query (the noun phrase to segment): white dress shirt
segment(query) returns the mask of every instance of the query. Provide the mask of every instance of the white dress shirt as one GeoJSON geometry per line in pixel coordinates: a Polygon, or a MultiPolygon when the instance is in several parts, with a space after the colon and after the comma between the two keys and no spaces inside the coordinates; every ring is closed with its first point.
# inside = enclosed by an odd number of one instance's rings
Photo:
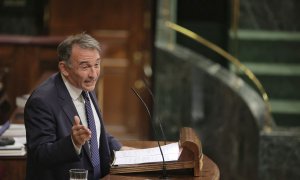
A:
{"type": "MultiPolygon", "coordinates": [[[[71,97],[79,116],[82,124],[87,127],[88,127],[87,119],[85,109],[84,99],[81,94],[82,92],[82,90],[75,87],[67,81],[65,77],[62,74],[62,78],[71,97]]],[[[97,113],[94,105],[93,102],[90,97],[89,97],[91,104],[92,109],[96,127],[97,132],[97,136],[98,146],[99,148],[99,141],[101,130],[100,118],[99,117],[97,113]]],[[[75,148],[75,149],[79,155],[81,151],[81,148],[78,149],[73,142],[75,148]]],[[[73,141],[73,139],[71,140],[73,141]]]]}

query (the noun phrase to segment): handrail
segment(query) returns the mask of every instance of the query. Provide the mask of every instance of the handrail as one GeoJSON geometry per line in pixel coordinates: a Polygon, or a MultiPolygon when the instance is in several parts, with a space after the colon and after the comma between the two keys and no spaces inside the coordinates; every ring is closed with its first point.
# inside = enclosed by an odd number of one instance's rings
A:
{"type": "MultiPolygon", "coordinates": [[[[166,20],[165,25],[171,29],[184,35],[190,38],[207,47],[220,55],[232,63],[239,69],[244,72],[247,77],[252,81],[261,94],[261,95],[269,113],[271,112],[271,106],[269,102],[269,98],[263,86],[251,70],[244,65],[236,58],[215,44],[209,41],[197,34],[193,32],[192,31],[172,22],[166,20]]],[[[269,118],[268,119],[264,124],[266,129],[270,129],[271,125],[269,118]]]]}

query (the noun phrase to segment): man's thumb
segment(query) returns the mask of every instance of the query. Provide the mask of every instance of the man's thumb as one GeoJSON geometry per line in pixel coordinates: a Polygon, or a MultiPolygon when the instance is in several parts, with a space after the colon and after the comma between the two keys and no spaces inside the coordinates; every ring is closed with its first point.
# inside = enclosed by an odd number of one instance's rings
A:
{"type": "Polygon", "coordinates": [[[74,121],[73,125],[79,125],[80,124],[80,120],[78,116],[74,116],[74,121]]]}

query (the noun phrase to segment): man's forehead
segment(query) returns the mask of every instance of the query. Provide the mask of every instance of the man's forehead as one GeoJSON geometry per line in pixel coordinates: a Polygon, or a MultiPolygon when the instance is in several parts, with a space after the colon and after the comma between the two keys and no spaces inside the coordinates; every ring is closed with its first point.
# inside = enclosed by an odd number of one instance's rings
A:
{"type": "Polygon", "coordinates": [[[75,57],[84,58],[82,59],[87,58],[91,58],[100,59],[100,53],[96,50],[98,49],[86,48],[80,48],[74,47],[73,49],[72,47],[71,57],[75,57]]]}

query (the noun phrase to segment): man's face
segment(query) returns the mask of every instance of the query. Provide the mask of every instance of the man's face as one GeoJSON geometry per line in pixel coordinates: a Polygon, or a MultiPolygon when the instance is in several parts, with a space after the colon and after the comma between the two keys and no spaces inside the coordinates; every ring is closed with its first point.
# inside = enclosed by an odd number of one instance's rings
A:
{"type": "Polygon", "coordinates": [[[60,62],[59,65],[61,71],[68,81],[74,86],[85,91],[90,91],[94,90],[97,81],[100,73],[100,61],[101,61],[99,52],[95,49],[83,49],[78,46],[79,45],[74,45],[72,49],[72,51],[70,59],[71,64],[70,67],[64,62],[60,62]]]}

